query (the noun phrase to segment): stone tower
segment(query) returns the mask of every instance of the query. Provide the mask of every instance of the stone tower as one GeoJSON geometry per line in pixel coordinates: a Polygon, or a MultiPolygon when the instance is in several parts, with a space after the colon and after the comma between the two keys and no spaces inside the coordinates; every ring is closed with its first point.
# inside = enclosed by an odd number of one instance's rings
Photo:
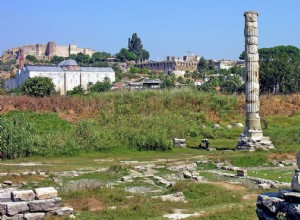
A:
{"type": "Polygon", "coordinates": [[[51,42],[48,42],[46,50],[45,55],[51,57],[55,55],[56,53],[56,43],[53,41],[49,41],[51,42]]]}
{"type": "Polygon", "coordinates": [[[19,55],[18,57],[19,61],[19,69],[23,69],[25,61],[24,55],[24,51],[21,47],[21,49],[19,49],[19,55]]]}
{"type": "Polygon", "coordinates": [[[268,137],[263,137],[259,113],[260,104],[259,99],[259,64],[258,41],[258,24],[257,26],[258,13],[253,11],[248,11],[244,13],[245,21],[245,28],[244,32],[245,40],[245,90],[246,102],[245,106],[246,112],[246,125],[244,131],[240,136],[238,142],[237,149],[254,150],[257,148],[262,148],[267,149],[274,148],[268,137]]]}

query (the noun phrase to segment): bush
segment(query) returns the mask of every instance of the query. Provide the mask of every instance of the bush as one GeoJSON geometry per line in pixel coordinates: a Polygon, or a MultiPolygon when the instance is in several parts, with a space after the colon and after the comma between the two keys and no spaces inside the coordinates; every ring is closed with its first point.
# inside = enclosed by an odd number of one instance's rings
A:
{"type": "Polygon", "coordinates": [[[28,60],[34,63],[37,63],[38,61],[38,60],[35,56],[31,55],[27,55],[26,58],[28,60]]]}
{"type": "Polygon", "coordinates": [[[112,86],[111,82],[109,78],[105,77],[103,82],[99,82],[99,81],[94,84],[90,83],[88,86],[88,91],[91,92],[103,92],[108,91],[110,90],[112,86]]]}
{"type": "Polygon", "coordinates": [[[40,97],[47,96],[48,96],[54,93],[55,92],[55,88],[51,78],[45,77],[34,77],[32,78],[28,78],[23,84],[21,88],[22,92],[27,95],[40,97]]]}
{"type": "Polygon", "coordinates": [[[80,85],[79,85],[75,87],[70,91],[67,91],[67,95],[81,95],[85,94],[85,92],[84,88],[80,85]]]}

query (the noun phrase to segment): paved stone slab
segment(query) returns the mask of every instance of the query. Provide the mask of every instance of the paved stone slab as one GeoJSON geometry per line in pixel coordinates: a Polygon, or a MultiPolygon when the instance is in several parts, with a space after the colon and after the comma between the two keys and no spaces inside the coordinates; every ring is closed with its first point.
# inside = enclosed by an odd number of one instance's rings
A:
{"type": "Polygon", "coordinates": [[[14,191],[10,194],[12,194],[12,200],[15,201],[29,201],[34,200],[35,196],[36,196],[34,192],[31,190],[24,190],[20,191],[14,191]]]}
{"type": "Polygon", "coordinates": [[[36,199],[41,200],[47,199],[51,199],[57,197],[58,193],[56,189],[53,187],[46,187],[44,188],[37,188],[35,189],[36,199]]]}

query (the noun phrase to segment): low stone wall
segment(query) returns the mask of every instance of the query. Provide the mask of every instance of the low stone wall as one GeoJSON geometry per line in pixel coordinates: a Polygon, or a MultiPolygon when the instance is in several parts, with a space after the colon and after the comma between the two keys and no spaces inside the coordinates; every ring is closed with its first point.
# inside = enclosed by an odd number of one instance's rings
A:
{"type": "Polygon", "coordinates": [[[57,190],[52,187],[48,187],[44,188],[37,188],[33,190],[17,190],[13,188],[0,189],[0,209],[1,219],[10,220],[40,220],[44,219],[46,215],[53,215],[62,216],[67,215],[74,218],[73,212],[73,208],[65,207],[61,207],[61,199],[58,195],[57,190]]]}

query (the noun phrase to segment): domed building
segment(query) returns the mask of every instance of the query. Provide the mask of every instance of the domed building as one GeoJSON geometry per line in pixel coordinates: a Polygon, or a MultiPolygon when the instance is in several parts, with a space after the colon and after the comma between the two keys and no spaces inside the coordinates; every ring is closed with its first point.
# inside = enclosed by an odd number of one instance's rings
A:
{"type": "Polygon", "coordinates": [[[104,78],[109,78],[111,82],[115,82],[115,74],[114,70],[110,67],[81,67],[77,64],[75,60],[68,59],[70,60],[65,60],[59,63],[58,66],[39,66],[35,65],[31,66],[28,65],[17,71],[15,79],[14,77],[4,81],[6,91],[8,90],[16,88],[23,84],[26,79],[30,77],[47,77],[51,79],[55,86],[56,91],[57,91],[62,95],[64,95],[75,87],[81,85],[86,90],[89,83],[103,82],[104,78]]]}

